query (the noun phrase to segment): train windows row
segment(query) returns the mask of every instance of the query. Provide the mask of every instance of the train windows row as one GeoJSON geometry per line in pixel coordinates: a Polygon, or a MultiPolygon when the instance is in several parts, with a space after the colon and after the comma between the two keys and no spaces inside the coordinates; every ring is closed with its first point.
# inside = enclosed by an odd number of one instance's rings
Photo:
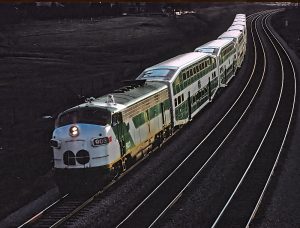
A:
{"type": "Polygon", "coordinates": [[[176,79],[173,84],[173,93],[174,95],[178,93],[191,84],[202,77],[215,68],[216,64],[215,60],[211,58],[206,58],[205,60],[193,65],[188,68],[183,70],[179,76],[176,79]]]}
{"type": "Polygon", "coordinates": [[[175,108],[176,107],[181,104],[184,100],[184,94],[181,94],[181,95],[174,99],[175,104],[175,108]]]}
{"type": "Polygon", "coordinates": [[[220,63],[222,63],[227,60],[230,55],[233,54],[234,50],[234,48],[233,44],[231,44],[225,48],[221,51],[221,59],[220,63]]]}

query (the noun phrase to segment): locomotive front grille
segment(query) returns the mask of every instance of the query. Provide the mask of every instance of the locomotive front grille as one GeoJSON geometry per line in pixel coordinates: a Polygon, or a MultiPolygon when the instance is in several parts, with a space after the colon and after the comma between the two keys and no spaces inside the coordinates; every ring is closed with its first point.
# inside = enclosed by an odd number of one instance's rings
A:
{"type": "Polygon", "coordinates": [[[76,165],[75,156],[75,154],[71,151],[66,151],[63,156],[64,164],[67,165],[76,165]]]}
{"type": "Polygon", "coordinates": [[[64,153],[63,158],[64,164],[69,166],[72,165],[76,165],[76,160],[79,164],[83,165],[86,164],[90,161],[90,157],[89,152],[85,150],[81,150],[76,153],[76,156],[71,150],[70,152],[69,150],[64,153]]]}
{"type": "Polygon", "coordinates": [[[78,163],[83,165],[88,163],[90,159],[89,152],[85,150],[82,150],[78,151],[76,155],[76,159],[78,163]]]}

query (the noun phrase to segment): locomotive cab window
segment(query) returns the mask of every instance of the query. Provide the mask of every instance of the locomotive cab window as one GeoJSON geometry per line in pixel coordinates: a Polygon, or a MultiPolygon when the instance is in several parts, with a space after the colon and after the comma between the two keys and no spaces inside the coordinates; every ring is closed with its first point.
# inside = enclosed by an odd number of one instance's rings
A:
{"type": "Polygon", "coordinates": [[[108,111],[104,109],[96,108],[78,108],[63,113],[58,117],[57,126],[58,127],[67,125],[71,124],[82,123],[89,124],[102,125],[111,124],[111,113],[108,111]]]}

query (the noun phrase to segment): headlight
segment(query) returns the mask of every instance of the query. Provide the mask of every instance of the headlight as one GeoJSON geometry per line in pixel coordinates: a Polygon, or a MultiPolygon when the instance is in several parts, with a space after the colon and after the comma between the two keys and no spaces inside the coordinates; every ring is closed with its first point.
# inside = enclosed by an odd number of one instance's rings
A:
{"type": "Polygon", "coordinates": [[[75,137],[79,135],[79,130],[77,126],[72,126],[69,130],[69,132],[70,136],[75,137]]]}

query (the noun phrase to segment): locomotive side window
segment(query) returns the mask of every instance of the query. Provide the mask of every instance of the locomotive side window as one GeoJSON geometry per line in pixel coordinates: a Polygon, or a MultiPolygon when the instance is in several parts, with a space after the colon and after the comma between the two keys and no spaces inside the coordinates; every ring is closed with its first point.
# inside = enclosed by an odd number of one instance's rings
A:
{"type": "Polygon", "coordinates": [[[91,124],[102,125],[110,124],[111,122],[111,113],[108,111],[104,109],[94,108],[77,108],[61,114],[58,118],[59,118],[57,122],[58,126],[56,127],[58,127],[70,124],[81,123],[91,124]]]}

